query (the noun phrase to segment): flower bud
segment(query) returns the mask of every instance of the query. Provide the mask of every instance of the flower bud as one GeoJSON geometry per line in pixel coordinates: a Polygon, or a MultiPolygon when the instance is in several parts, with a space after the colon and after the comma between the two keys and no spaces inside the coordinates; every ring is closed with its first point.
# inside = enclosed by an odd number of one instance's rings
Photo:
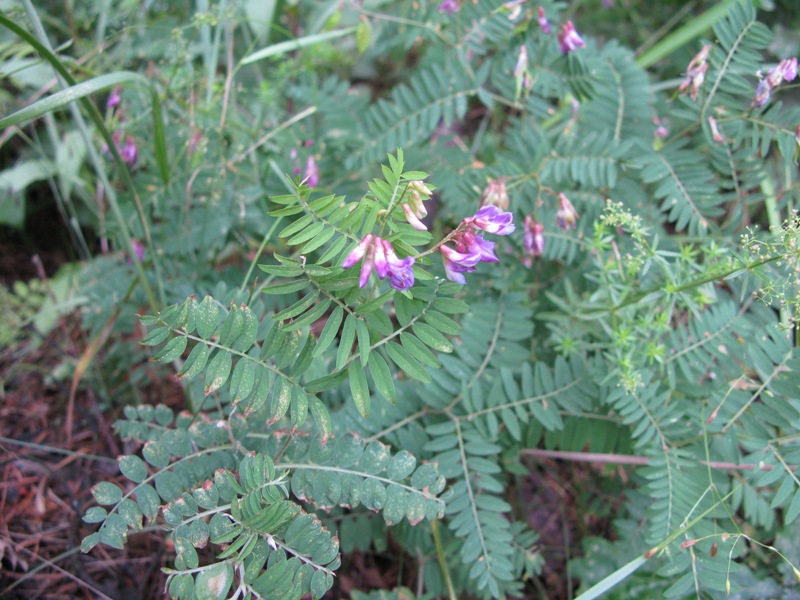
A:
{"type": "Polygon", "coordinates": [[[413,190],[415,190],[421,194],[430,197],[433,193],[426,185],[423,181],[419,180],[413,180],[408,182],[408,187],[413,190]]]}
{"type": "Polygon", "coordinates": [[[404,213],[409,224],[416,229],[422,231],[427,231],[427,226],[421,222],[409,204],[407,203],[402,205],[402,209],[404,213]]]}

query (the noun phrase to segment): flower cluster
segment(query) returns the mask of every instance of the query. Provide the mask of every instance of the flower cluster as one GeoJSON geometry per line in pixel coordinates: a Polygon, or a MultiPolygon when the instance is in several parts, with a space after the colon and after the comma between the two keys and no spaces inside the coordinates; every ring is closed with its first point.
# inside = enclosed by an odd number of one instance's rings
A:
{"type": "Polygon", "coordinates": [[[685,78],[678,90],[683,94],[690,88],[690,97],[694,100],[696,99],[700,88],[702,87],[708,67],[707,61],[709,53],[713,46],[709,44],[705,44],[701,49],[693,58],[687,67],[685,78]]]}
{"type": "Polygon", "coordinates": [[[463,273],[475,271],[479,262],[499,262],[494,252],[495,243],[485,240],[478,230],[498,235],[508,235],[514,231],[513,214],[509,212],[501,212],[497,206],[489,205],[480,208],[474,216],[465,218],[455,233],[450,238],[454,248],[444,244],[440,246],[446,275],[449,280],[462,284],[466,283],[463,273]]]}
{"type": "Polygon", "coordinates": [[[432,195],[432,191],[421,181],[416,180],[409,182],[408,187],[410,194],[410,201],[403,203],[401,207],[409,224],[416,229],[422,231],[427,231],[427,226],[421,220],[428,214],[423,202],[432,195]]]}
{"type": "Polygon", "coordinates": [[[390,285],[400,291],[408,290],[414,283],[413,265],[415,261],[415,257],[398,258],[390,242],[372,234],[367,234],[344,260],[342,267],[346,269],[351,267],[363,258],[362,266],[359,279],[359,288],[365,287],[369,279],[373,266],[380,280],[389,277],[390,285]]]}
{"type": "Polygon", "coordinates": [[[797,77],[798,71],[798,61],[796,57],[791,59],[782,59],[777,66],[770,69],[765,77],[758,84],[752,105],[762,107],[767,103],[773,90],[777,87],[784,81],[792,81],[797,77]]]}

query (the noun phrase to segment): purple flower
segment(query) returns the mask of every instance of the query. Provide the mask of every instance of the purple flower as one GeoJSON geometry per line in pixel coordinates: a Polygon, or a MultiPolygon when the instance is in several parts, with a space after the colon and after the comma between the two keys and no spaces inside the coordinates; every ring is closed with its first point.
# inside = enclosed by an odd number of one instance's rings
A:
{"type": "Polygon", "coordinates": [[[798,61],[796,57],[791,59],[784,59],[780,61],[778,67],[781,71],[784,80],[789,81],[793,81],[797,77],[798,71],[798,61]]]}
{"type": "Polygon", "coordinates": [[[501,212],[497,206],[489,205],[479,209],[473,217],[464,218],[464,224],[471,225],[488,233],[499,235],[507,235],[515,231],[512,212],[501,212]]]}
{"type": "Polygon", "coordinates": [[[753,101],[751,105],[760,107],[765,105],[769,100],[772,91],[784,81],[792,81],[798,76],[798,61],[796,57],[791,59],[782,59],[777,66],[770,69],[765,77],[759,81],[753,101]]]}
{"type": "Polygon", "coordinates": [[[579,216],[572,204],[564,193],[558,193],[559,207],[556,214],[556,221],[559,227],[564,230],[571,228],[575,229],[577,227],[576,223],[579,216]]]}
{"type": "Polygon", "coordinates": [[[440,12],[449,15],[453,15],[459,11],[461,6],[459,0],[445,0],[439,5],[438,10],[440,12]]]}
{"type": "Polygon", "coordinates": [[[414,257],[398,258],[389,242],[371,234],[367,234],[343,261],[342,268],[349,268],[363,258],[362,266],[359,279],[359,288],[366,287],[371,272],[374,267],[379,279],[384,280],[388,275],[391,287],[401,291],[409,289],[414,283],[413,265],[415,261],[414,257]]]}
{"type": "Polygon", "coordinates": [[[319,180],[319,170],[317,164],[313,155],[310,155],[307,160],[305,169],[304,178],[308,187],[311,188],[317,187],[319,180]]]}
{"type": "Polygon", "coordinates": [[[760,81],[756,89],[756,92],[752,103],[755,106],[762,107],[769,101],[771,94],[772,89],[767,79],[765,78],[760,81]]]}
{"type": "Polygon", "coordinates": [[[132,242],[132,246],[135,253],[137,257],[139,262],[142,262],[144,258],[144,247],[140,241],[133,237],[132,242]]]}
{"type": "MultiPolygon", "coordinates": [[[[143,262],[145,254],[145,249],[141,242],[137,238],[132,238],[132,249],[140,263],[143,262]]],[[[128,264],[133,264],[132,256],[129,255],[127,259],[128,264]]]]}
{"type": "Polygon", "coordinates": [[[565,54],[575,50],[579,47],[585,47],[585,43],[575,29],[574,25],[570,19],[562,25],[562,30],[558,35],[558,39],[560,44],[561,52],[565,54]]]}
{"type": "Polygon", "coordinates": [[[445,245],[440,246],[445,272],[448,279],[463,284],[467,283],[462,273],[475,271],[478,262],[500,262],[494,252],[495,243],[485,240],[480,233],[476,233],[473,229],[469,228],[456,234],[452,239],[455,249],[445,245]]]}
{"type": "Polygon", "coordinates": [[[400,260],[396,255],[390,243],[385,240],[380,240],[382,247],[383,245],[384,255],[388,263],[388,273],[390,284],[393,288],[399,291],[405,291],[414,285],[414,279],[413,266],[415,262],[415,258],[410,256],[400,260]]]}
{"type": "Polygon", "coordinates": [[[107,100],[106,107],[108,109],[113,109],[117,107],[121,102],[121,87],[116,85],[113,89],[107,100]]]}
{"type": "Polygon", "coordinates": [[[480,255],[473,253],[461,253],[443,244],[440,248],[441,249],[446,276],[449,280],[462,284],[466,284],[466,280],[462,273],[475,271],[477,263],[480,262],[480,255]]]}
{"type": "Polygon", "coordinates": [[[135,141],[132,136],[127,136],[123,147],[119,151],[121,158],[128,166],[133,167],[136,165],[138,158],[138,149],[135,141]]]}
{"type": "Polygon", "coordinates": [[[538,9],[538,21],[541,31],[546,34],[550,34],[552,30],[548,20],[546,17],[545,12],[543,7],[539,6],[538,9]]]}

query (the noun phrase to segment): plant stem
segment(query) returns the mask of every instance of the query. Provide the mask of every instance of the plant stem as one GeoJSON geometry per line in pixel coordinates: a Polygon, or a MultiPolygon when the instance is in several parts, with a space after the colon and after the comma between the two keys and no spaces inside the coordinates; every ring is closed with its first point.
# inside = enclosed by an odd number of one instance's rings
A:
{"type": "Polygon", "coordinates": [[[433,520],[431,523],[432,532],[438,560],[442,574],[448,593],[450,600],[457,600],[457,596],[454,589],[444,553],[439,530],[439,524],[438,520],[433,520]]]}

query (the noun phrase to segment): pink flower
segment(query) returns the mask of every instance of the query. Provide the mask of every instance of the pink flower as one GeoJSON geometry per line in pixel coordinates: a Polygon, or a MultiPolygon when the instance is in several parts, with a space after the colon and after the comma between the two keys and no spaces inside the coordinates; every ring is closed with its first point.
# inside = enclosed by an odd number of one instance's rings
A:
{"type": "Polygon", "coordinates": [[[453,15],[459,11],[461,6],[459,0],[445,0],[439,5],[438,10],[440,12],[449,15],[453,15]]]}
{"type": "Polygon", "coordinates": [[[388,275],[391,287],[401,291],[409,289],[414,283],[413,265],[415,261],[414,257],[398,258],[389,242],[371,234],[367,234],[343,261],[342,268],[349,268],[363,258],[362,266],[359,279],[359,288],[366,287],[373,266],[379,278],[383,281],[388,275]]]}
{"type": "Polygon", "coordinates": [[[121,158],[128,166],[133,167],[136,165],[138,158],[138,149],[135,141],[132,136],[127,136],[123,147],[119,151],[121,158]]]}
{"type": "Polygon", "coordinates": [[[514,231],[513,216],[512,212],[501,212],[497,206],[489,205],[479,209],[473,217],[464,218],[464,224],[471,225],[488,233],[499,235],[508,235],[514,231]]]}
{"type": "Polygon", "coordinates": [[[108,109],[113,109],[117,107],[121,102],[121,87],[116,85],[113,89],[107,100],[106,107],[108,109]]]}
{"type": "Polygon", "coordinates": [[[658,127],[654,132],[654,137],[660,139],[664,139],[669,136],[669,131],[666,127],[658,117],[653,117],[652,122],[658,127]]]}
{"type": "Polygon", "coordinates": [[[574,25],[570,19],[562,25],[562,30],[558,35],[561,51],[564,55],[575,50],[579,47],[585,47],[585,43],[575,29],[574,25]]]}
{"type": "Polygon", "coordinates": [[[144,247],[140,241],[135,238],[132,238],[132,246],[135,253],[140,263],[144,260],[144,247]]]}
{"type": "Polygon", "coordinates": [[[546,34],[550,34],[552,30],[548,20],[545,14],[544,8],[540,6],[538,9],[538,21],[541,31],[546,34]]]}
{"type": "Polygon", "coordinates": [[[317,164],[313,155],[310,155],[307,160],[305,169],[304,178],[308,187],[311,188],[317,187],[319,180],[319,170],[317,164]]]}
{"type": "Polygon", "coordinates": [[[572,204],[564,193],[558,193],[559,205],[556,215],[556,221],[559,227],[564,230],[571,228],[575,229],[577,227],[576,223],[579,216],[572,204]]]}
{"type": "Polygon", "coordinates": [[[348,255],[342,263],[342,268],[346,269],[352,266],[364,257],[367,250],[371,245],[374,238],[373,234],[367,234],[359,243],[348,255]]]}

